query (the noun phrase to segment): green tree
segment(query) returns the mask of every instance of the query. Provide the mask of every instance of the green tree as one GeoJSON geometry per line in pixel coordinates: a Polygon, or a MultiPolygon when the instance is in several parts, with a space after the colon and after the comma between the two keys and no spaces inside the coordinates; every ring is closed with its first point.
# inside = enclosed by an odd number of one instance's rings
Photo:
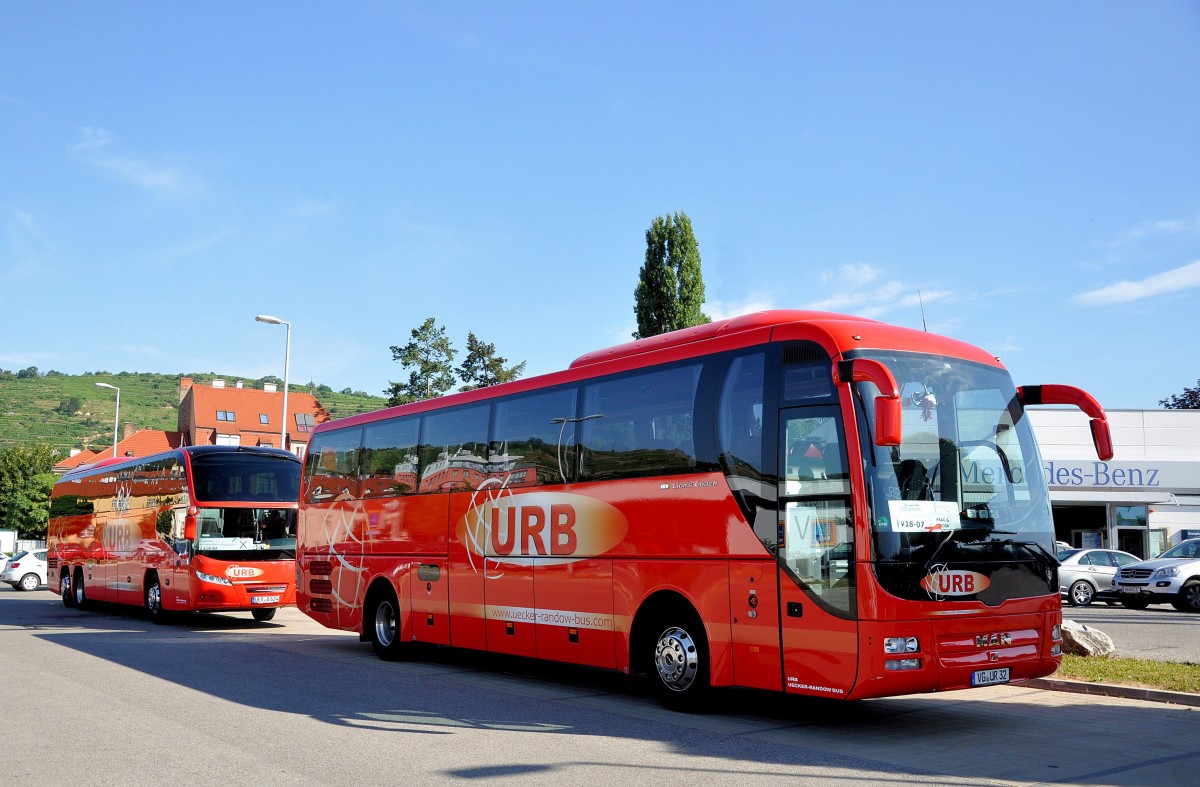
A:
{"type": "Polygon", "coordinates": [[[53,411],[65,416],[72,416],[82,408],[82,400],[77,396],[70,396],[60,401],[60,403],[53,411]]]}
{"type": "Polygon", "coordinates": [[[412,329],[410,342],[402,346],[390,346],[394,360],[400,362],[405,369],[411,369],[407,382],[392,382],[384,392],[388,397],[388,406],[419,401],[440,396],[447,392],[454,385],[454,372],[453,361],[456,354],[443,326],[436,326],[435,317],[429,317],[419,327],[412,329]]]}
{"type": "Polygon", "coordinates": [[[633,338],[644,338],[671,331],[707,323],[711,320],[700,311],[705,298],[700,254],[689,217],[682,212],[655,218],[646,234],[647,249],[635,291],[635,312],[639,328],[633,338]]]}
{"type": "Polygon", "coordinates": [[[1178,395],[1172,395],[1168,398],[1159,401],[1159,404],[1166,409],[1200,409],[1200,379],[1198,379],[1196,388],[1191,388],[1185,387],[1182,394],[1178,395]]]}
{"type": "Polygon", "coordinates": [[[17,530],[19,539],[40,539],[45,537],[49,512],[50,498],[55,479],[51,469],[56,459],[56,454],[50,446],[38,444],[18,444],[0,450],[0,527],[17,530]]]}
{"type": "Polygon", "coordinates": [[[467,345],[467,353],[462,363],[456,371],[459,377],[465,384],[458,390],[468,391],[518,379],[523,373],[526,365],[524,361],[510,367],[506,366],[507,359],[496,355],[494,344],[484,342],[476,337],[473,332],[468,332],[467,345]]]}

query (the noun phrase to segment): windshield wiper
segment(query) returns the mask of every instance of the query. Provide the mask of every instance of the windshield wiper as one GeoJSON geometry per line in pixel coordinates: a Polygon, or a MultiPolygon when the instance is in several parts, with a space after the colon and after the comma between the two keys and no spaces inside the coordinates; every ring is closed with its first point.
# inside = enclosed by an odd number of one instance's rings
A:
{"type": "MultiPolygon", "coordinates": [[[[1039,562],[1051,569],[1056,569],[1061,565],[1056,556],[1044,548],[1041,544],[1036,541],[1005,539],[1002,544],[1019,546],[1023,547],[1037,558],[1039,562]]],[[[1004,534],[1009,534],[1008,531],[993,531],[1004,534]]]]}

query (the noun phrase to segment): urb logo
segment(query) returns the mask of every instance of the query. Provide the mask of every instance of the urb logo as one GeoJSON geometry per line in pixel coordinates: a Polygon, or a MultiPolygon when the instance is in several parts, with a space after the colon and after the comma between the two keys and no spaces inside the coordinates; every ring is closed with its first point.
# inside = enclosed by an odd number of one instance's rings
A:
{"type": "Polygon", "coordinates": [[[968,596],[980,593],[990,585],[990,581],[987,576],[976,572],[963,570],[950,570],[945,564],[931,567],[931,572],[921,580],[920,584],[934,600],[938,600],[948,596],[968,596]]]}
{"type": "Polygon", "coordinates": [[[605,553],[619,543],[627,532],[628,524],[623,514],[606,502],[582,495],[542,492],[514,494],[510,488],[480,489],[468,510],[458,524],[457,535],[472,557],[479,556],[481,565],[530,565],[539,557],[556,563],[573,562],[605,553]]]}

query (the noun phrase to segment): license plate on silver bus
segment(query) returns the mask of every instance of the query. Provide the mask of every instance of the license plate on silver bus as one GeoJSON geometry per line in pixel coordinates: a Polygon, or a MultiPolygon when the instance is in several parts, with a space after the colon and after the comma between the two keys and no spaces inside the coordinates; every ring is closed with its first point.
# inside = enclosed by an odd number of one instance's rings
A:
{"type": "Polygon", "coordinates": [[[251,596],[251,604],[278,604],[280,601],[280,595],[269,595],[267,596],[251,596]]]}
{"type": "Polygon", "coordinates": [[[1010,680],[1010,668],[997,668],[991,669],[975,671],[972,675],[971,685],[974,687],[1008,683],[1010,680]]]}

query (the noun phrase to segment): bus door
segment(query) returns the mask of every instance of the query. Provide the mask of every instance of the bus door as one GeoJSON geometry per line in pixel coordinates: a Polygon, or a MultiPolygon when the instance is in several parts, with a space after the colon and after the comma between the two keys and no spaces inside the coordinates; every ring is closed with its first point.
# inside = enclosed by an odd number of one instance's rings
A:
{"type": "Polygon", "coordinates": [[[780,414],[779,549],[778,553],[781,633],[785,687],[788,692],[842,698],[852,689],[856,677],[858,641],[851,489],[839,408],[827,405],[786,408],[780,414]]]}

